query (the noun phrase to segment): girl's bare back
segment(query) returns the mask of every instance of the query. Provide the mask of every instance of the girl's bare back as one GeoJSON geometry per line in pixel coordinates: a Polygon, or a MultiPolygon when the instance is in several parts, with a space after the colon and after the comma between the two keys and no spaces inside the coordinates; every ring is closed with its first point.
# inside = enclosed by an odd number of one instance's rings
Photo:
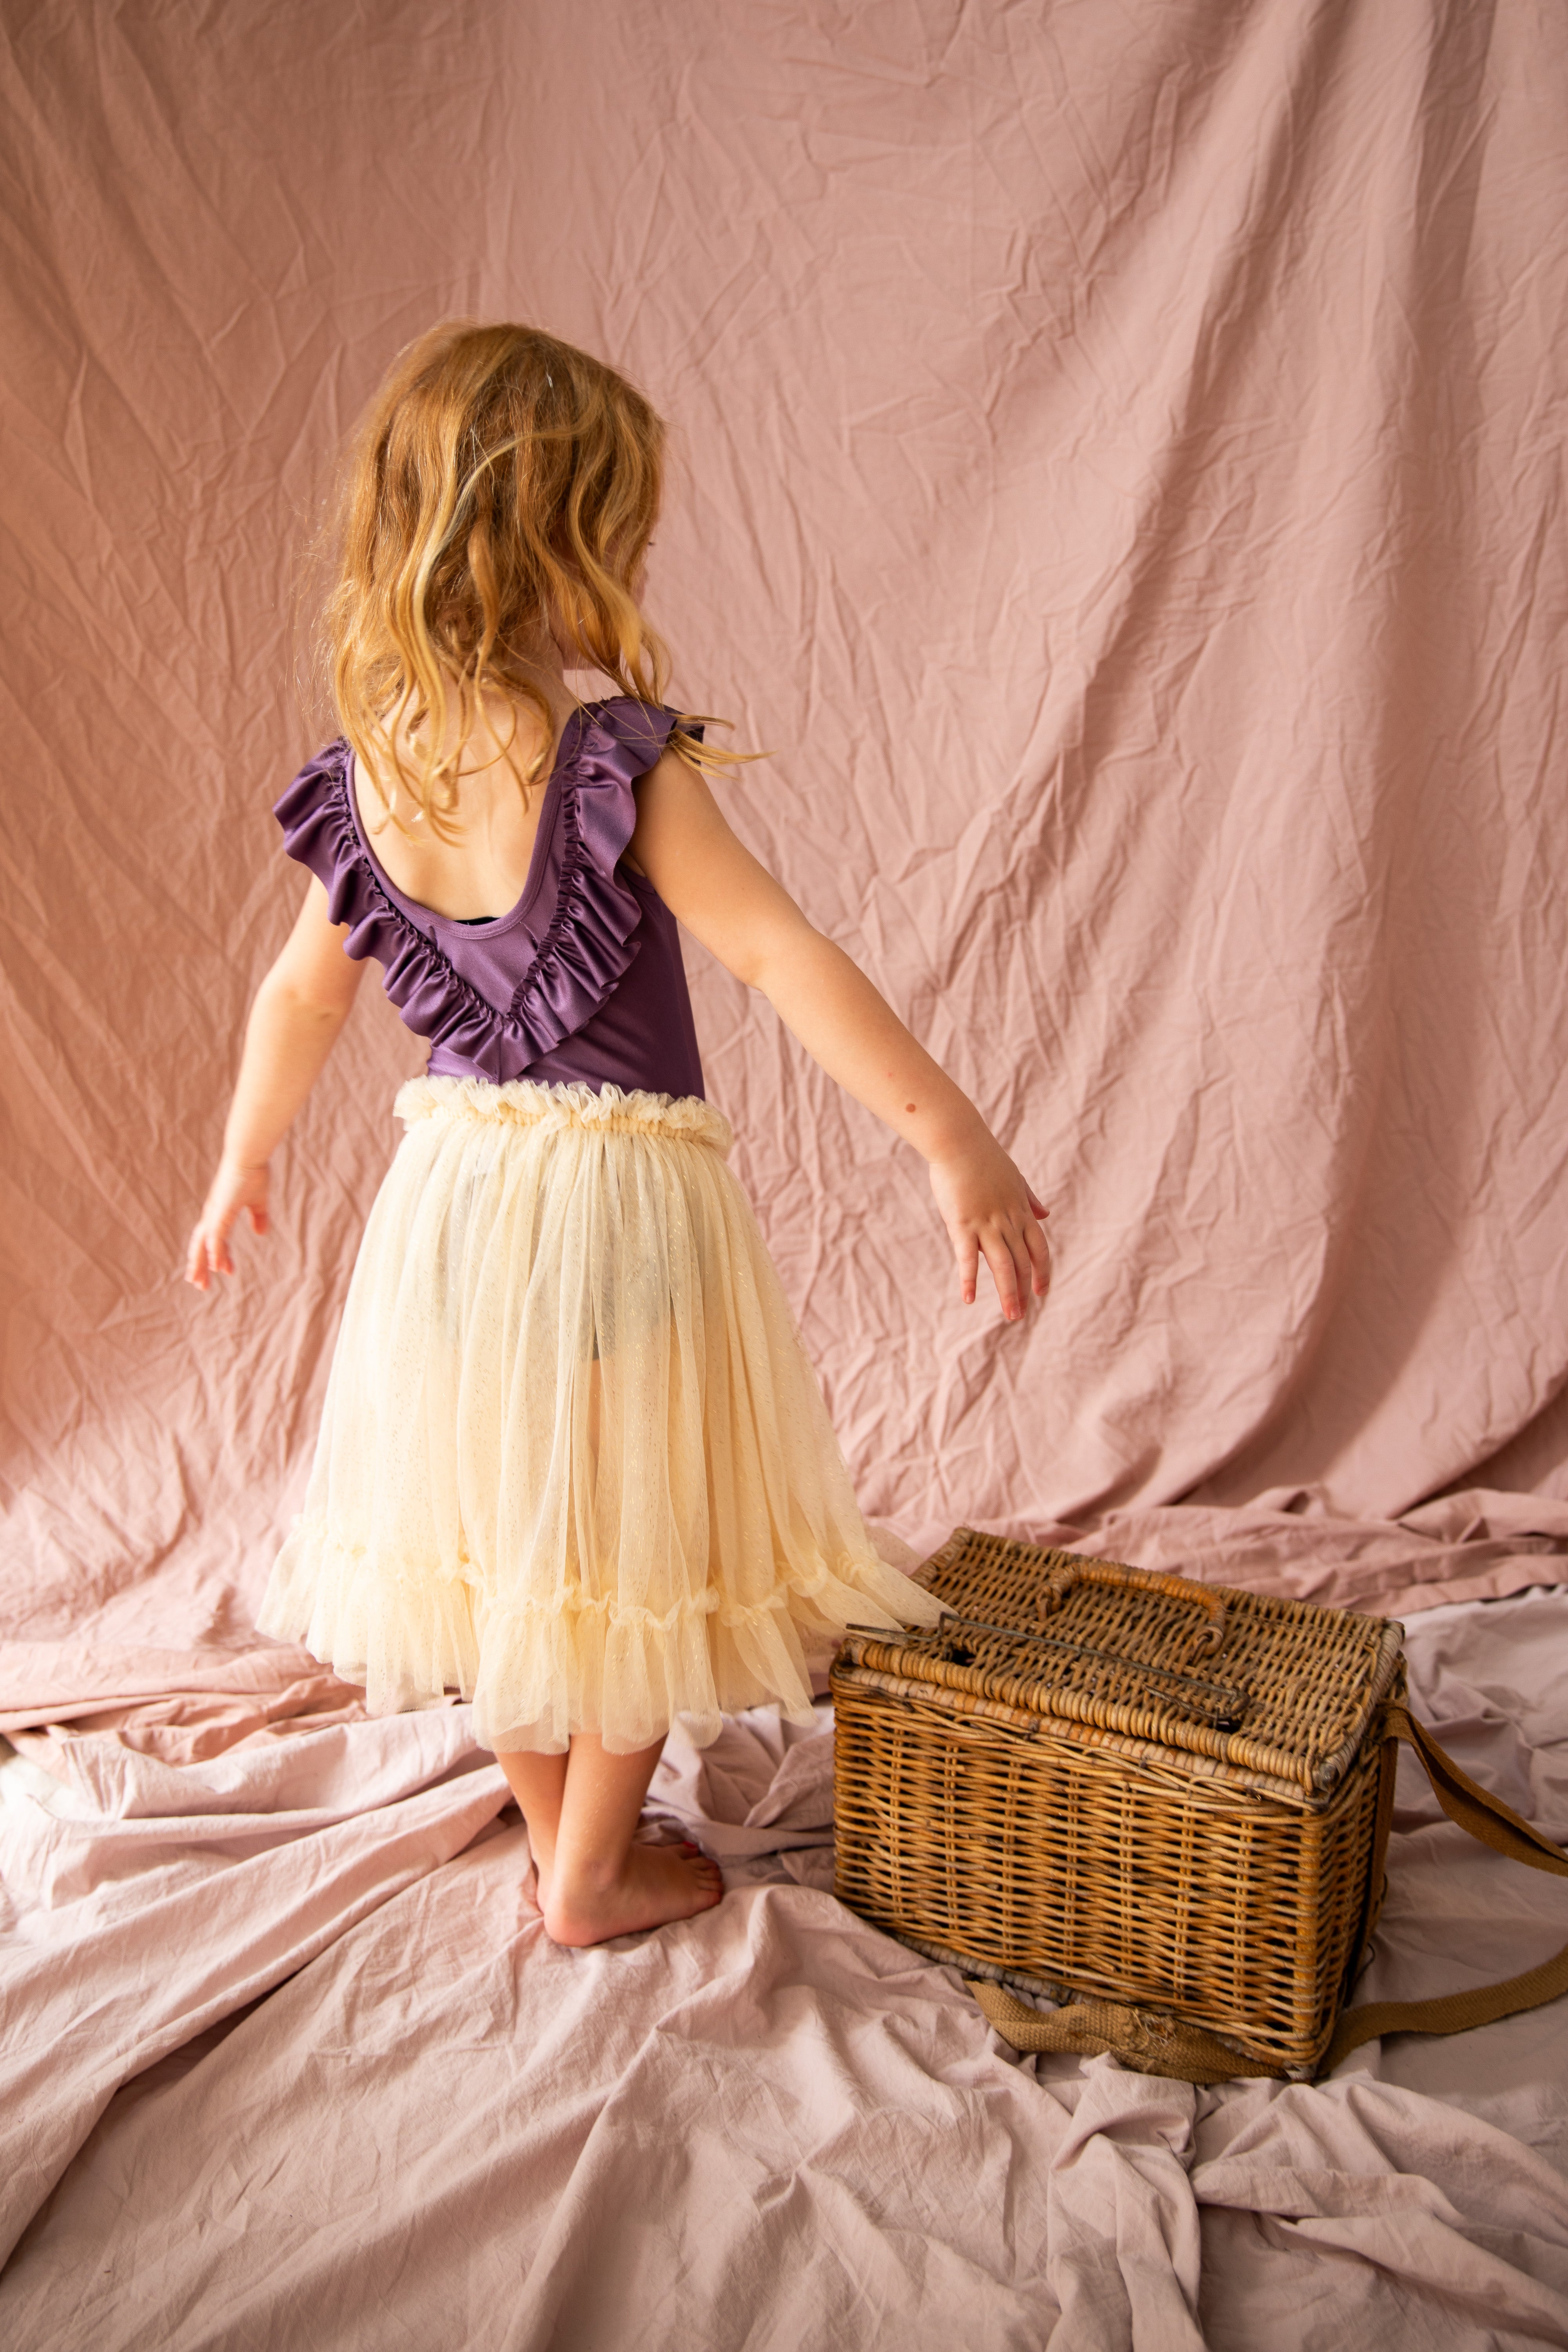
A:
{"type": "MultiPolygon", "coordinates": [[[[547,744],[537,713],[498,698],[488,698],[472,737],[461,752],[457,807],[450,821],[456,838],[444,840],[394,772],[376,779],[356,761],[354,782],[358,812],[382,866],[400,892],[437,913],[461,921],[494,919],[512,912],[526,887],[539,826],[553,738],[547,744]],[[521,781],[537,764],[539,776],[531,785],[521,781]]],[[[553,694],[555,735],[574,706],[570,696],[553,694]]],[[[398,746],[411,765],[416,755],[412,745],[398,746]]]]}

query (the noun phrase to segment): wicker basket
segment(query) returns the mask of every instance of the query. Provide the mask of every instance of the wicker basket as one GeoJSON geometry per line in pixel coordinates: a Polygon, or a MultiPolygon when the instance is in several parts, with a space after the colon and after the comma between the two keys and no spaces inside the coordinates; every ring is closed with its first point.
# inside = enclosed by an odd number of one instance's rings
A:
{"type": "MultiPolygon", "coordinates": [[[[1144,2070],[1212,2081],[1242,2073],[1307,2077],[1366,2036],[1335,2032],[1381,1900],[1398,1738],[1419,1746],[1447,1810],[1503,1852],[1568,1874],[1563,1854],[1458,1774],[1405,1713],[1400,1626],[1394,1622],[1150,1573],[960,1529],[920,1577],[961,1614],[923,1633],[851,1633],[836,1663],[836,1886],[841,1900],[921,1952],[963,1969],[994,2021],[1024,2047],[1108,2048],[1144,2070]],[[1076,2007],[1045,2019],[996,1989],[1010,1986],[1076,2007]]],[[[1479,2018],[1423,2025],[1427,2002],[1400,2010],[1407,2025],[1442,2032],[1479,2018]]]]}

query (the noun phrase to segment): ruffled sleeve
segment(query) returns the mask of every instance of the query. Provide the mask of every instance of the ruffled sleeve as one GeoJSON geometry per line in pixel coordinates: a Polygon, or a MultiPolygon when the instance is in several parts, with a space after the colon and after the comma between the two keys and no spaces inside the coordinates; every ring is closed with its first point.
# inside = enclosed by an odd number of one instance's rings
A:
{"type": "Polygon", "coordinates": [[[624,698],[596,705],[580,722],[580,737],[563,773],[561,820],[563,831],[563,852],[556,908],[535,958],[515,990],[510,1012],[535,1042],[534,1055],[551,1051],[586,1024],[623,976],[638,950],[642,906],[617,869],[637,822],[634,785],[658,761],[677,725],[677,713],[624,698]]]}
{"type": "Polygon", "coordinates": [[[363,849],[349,805],[352,753],[346,741],[339,740],[327,747],[301,771],[274,806],[288,855],[307,866],[326,887],[330,920],[350,926],[343,950],[355,961],[374,957],[384,966],[386,992],[417,1034],[442,1037],[461,997],[471,1000],[470,1012],[496,1019],[495,1010],[454,971],[435,940],[388,896],[363,849]]]}
{"type": "MultiPolygon", "coordinates": [[[[363,856],[344,800],[349,756],[349,745],[342,738],[327,746],[300,772],[274,805],[274,814],[283,830],[285,851],[321,881],[331,899],[363,856]]],[[[334,912],[333,921],[348,919],[343,914],[334,912]]]]}
{"type": "Polygon", "coordinates": [[[548,928],[503,1007],[493,1004],[456,971],[436,937],[390,898],[363,846],[349,803],[352,755],[347,741],[337,740],[306,765],[274,805],[288,853],[323,882],[331,922],[349,926],[344,952],[356,960],[373,956],[384,966],[384,989],[409,1028],[498,1084],[522,1076],[532,1063],[584,1026],[625,975],[638,950],[639,898],[616,871],[636,824],[635,782],[657,762],[679,720],[674,711],[617,698],[585,709],[567,724],[577,730],[560,764],[558,815],[563,839],[556,902],[548,928]]]}

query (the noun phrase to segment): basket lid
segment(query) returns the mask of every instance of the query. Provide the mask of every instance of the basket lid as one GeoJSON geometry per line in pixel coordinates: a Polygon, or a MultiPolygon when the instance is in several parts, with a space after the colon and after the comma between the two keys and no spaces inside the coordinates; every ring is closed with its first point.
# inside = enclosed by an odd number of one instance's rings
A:
{"type": "Polygon", "coordinates": [[[1026,1716],[1069,1721],[1237,1767],[1246,1774],[1321,1796],[1336,1786],[1361,1748],[1372,1714],[1388,1693],[1397,1669],[1404,1629],[1394,1621],[1183,1579],[960,1528],[918,1574],[918,1580],[958,1612],[935,1628],[902,1634],[857,1630],[856,1660],[914,1684],[943,1686],[1026,1716]]]}

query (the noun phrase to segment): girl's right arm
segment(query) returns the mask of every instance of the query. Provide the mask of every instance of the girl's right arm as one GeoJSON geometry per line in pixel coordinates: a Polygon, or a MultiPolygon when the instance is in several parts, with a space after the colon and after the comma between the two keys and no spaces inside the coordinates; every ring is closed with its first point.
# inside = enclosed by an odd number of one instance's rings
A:
{"type": "Polygon", "coordinates": [[[667,751],[637,788],[638,816],[630,853],[671,911],[738,978],[761,991],[819,1066],[926,1159],[937,1206],[948,1229],[965,1304],[974,1303],[979,1260],[985,1258],[1006,1320],[1023,1319],[1030,1296],[1043,1299],[1049,1284],[1050,1255],[1041,1221],[1048,1213],[973,1104],[911,1034],[847,954],[816,930],[774,877],[754,859],[730,830],[705,783],[677,753],[667,751]]]}
{"type": "Polygon", "coordinates": [[[312,878],[301,913],[284,949],[261,982],[249,1013],[240,1069],[226,1128],[223,1155],[188,1246],[184,1278],[205,1292],[212,1274],[234,1272],[227,1237],[236,1218],[245,1209],[255,1234],[268,1232],[268,1164],[272,1152],[302,1105],[348,1015],[364,968],[342,951],[350,926],[330,923],[326,891],[319,879],[312,878]]]}

